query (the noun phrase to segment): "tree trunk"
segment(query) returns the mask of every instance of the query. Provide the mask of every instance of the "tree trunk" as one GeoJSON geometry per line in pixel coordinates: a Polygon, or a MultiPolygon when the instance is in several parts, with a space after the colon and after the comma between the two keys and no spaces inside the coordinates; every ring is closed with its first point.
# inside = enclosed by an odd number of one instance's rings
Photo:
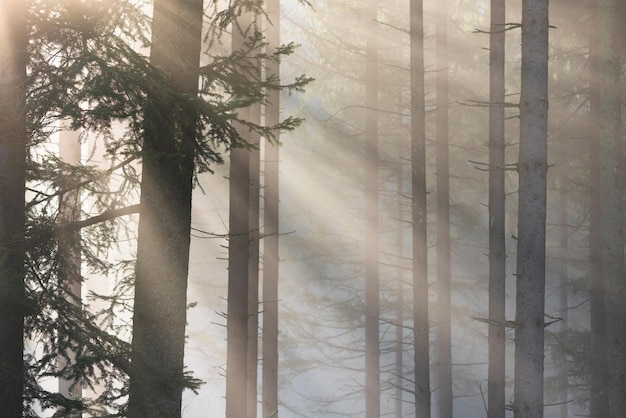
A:
{"type": "Polygon", "coordinates": [[[504,110],[505,88],[505,0],[491,0],[490,49],[490,102],[489,125],[489,286],[489,323],[488,410],[488,418],[505,418],[505,331],[506,273],[505,222],[505,114],[504,110]]]}
{"type": "MultiPolygon", "coordinates": [[[[140,202],[141,206],[138,235],[132,349],[128,416],[132,418],[145,417],[180,417],[183,382],[183,363],[186,317],[186,298],[190,235],[192,184],[194,168],[194,146],[196,131],[196,116],[175,104],[165,104],[149,97],[146,112],[143,151],[143,167],[140,202]]],[[[155,0],[150,63],[164,71],[173,90],[191,96],[197,95],[203,9],[203,0],[155,0]]]]}
{"type": "MultiPolygon", "coordinates": [[[[263,244],[263,319],[262,360],[262,408],[263,418],[277,417],[278,411],[278,288],[279,254],[279,138],[277,135],[275,145],[266,140],[264,150],[264,215],[263,230],[264,235],[263,244]]],[[[267,0],[266,4],[267,16],[271,24],[267,29],[267,35],[268,49],[272,50],[280,45],[280,0],[267,0]]],[[[265,121],[269,127],[279,122],[280,98],[280,90],[269,90],[268,95],[268,104],[265,110],[265,121]]],[[[280,68],[277,62],[267,62],[267,75],[280,81],[280,68]]]]}
{"type": "MultiPolygon", "coordinates": [[[[561,224],[560,228],[559,262],[560,260],[559,279],[559,305],[561,320],[560,325],[559,334],[564,337],[568,330],[568,291],[569,273],[568,269],[569,247],[568,203],[567,198],[567,188],[566,190],[567,178],[565,172],[567,164],[566,152],[562,151],[564,156],[558,178],[559,184],[559,216],[561,224]]],[[[559,409],[560,418],[568,418],[568,390],[569,386],[568,371],[568,363],[566,355],[561,354],[557,362],[559,378],[560,406],[559,409]]]]}
{"type": "MultiPolygon", "coordinates": [[[[598,79],[598,37],[597,30],[591,30],[589,55],[590,79],[589,163],[590,167],[589,202],[590,206],[589,259],[591,296],[590,297],[590,345],[591,349],[590,386],[590,418],[597,418],[609,417],[608,378],[606,339],[605,292],[602,271],[602,260],[600,234],[601,207],[600,184],[600,157],[599,130],[596,122],[599,96],[598,79]]],[[[596,24],[597,16],[596,2],[590,2],[590,13],[594,18],[590,20],[596,24]]]]}
{"type": "Polygon", "coordinates": [[[596,27],[599,31],[598,36],[597,76],[598,90],[596,114],[599,131],[600,197],[600,235],[601,267],[605,293],[606,334],[608,370],[609,417],[622,417],[626,415],[626,359],[623,354],[626,349],[626,335],[624,297],[626,297],[626,287],[623,232],[623,191],[621,159],[622,152],[621,135],[620,67],[618,56],[618,2],[614,0],[599,0],[597,9],[598,19],[596,27]]]}
{"type": "Polygon", "coordinates": [[[518,169],[519,175],[519,195],[516,304],[514,413],[516,418],[539,418],[543,416],[544,324],[545,280],[546,190],[547,164],[547,126],[548,98],[547,94],[548,44],[548,0],[524,0],[522,8],[522,79],[520,103],[520,145],[518,169]]]}
{"type": "Polygon", "coordinates": [[[448,111],[449,98],[448,93],[447,22],[448,14],[447,0],[438,0],[439,7],[436,28],[437,73],[436,86],[436,119],[437,167],[436,171],[437,203],[437,312],[438,332],[437,336],[438,346],[438,380],[439,418],[452,418],[453,412],[452,364],[451,343],[451,264],[450,219],[449,154],[448,111]]]}
{"type": "Polygon", "coordinates": [[[410,0],[410,35],[411,107],[411,172],[412,194],[412,225],[413,291],[414,347],[414,378],[415,414],[416,418],[430,418],[429,333],[427,257],[427,222],[425,152],[425,118],[424,59],[423,0],[410,0]]]}
{"type": "Polygon", "coordinates": [[[0,133],[0,197],[0,279],[0,362],[0,405],[2,405],[2,414],[8,417],[18,417],[22,415],[24,377],[23,356],[24,315],[26,302],[24,292],[24,249],[23,245],[25,225],[25,166],[27,138],[25,104],[25,91],[27,55],[26,4],[18,0],[7,0],[0,3],[0,78],[0,133]]]}
{"type": "Polygon", "coordinates": [[[227,368],[226,391],[226,418],[240,418],[246,416],[246,408],[247,355],[248,311],[249,241],[249,150],[239,148],[231,150],[230,163],[229,242],[227,332],[227,368]]]}
{"type": "Polygon", "coordinates": [[[380,314],[379,303],[379,271],[378,266],[379,242],[378,179],[378,115],[376,109],[378,105],[378,72],[377,68],[378,48],[376,12],[377,14],[377,1],[374,0],[366,24],[367,30],[365,92],[366,97],[365,146],[365,190],[366,197],[365,210],[365,241],[366,249],[365,272],[366,309],[365,320],[365,336],[366,340],[365,365],[366,418],[378,418],[380,414],[380,375],[379,318],[380,314]]]}
{"type": "MultiPolygon", "coordinates": [[[[249,350],[249,327],[250,295],[259,289],[254,285],[250,286],[252,280],[251,261],[253,246],[251,242],[252,236],[251,226],[252,200],[251,186],[253,175],[250,169],[258,168],[250,150],[243,148],[235,148],[231,150],[230,161],[229,240],[228,279],[227,340],[226,407],[226,418],[248,417],[250,400],[248,396],[250,363],[249,350]]],[[[238,28],[233,25],[232,40],[232,50],[237,51],[245,46],[245,33],[253,24],[253,17],[250,12],[245,12],[237,20],[238,28]]],[[[238,134],[250,144],[254,141],[255,135],[245,126],[238,124],[238,134]]],[[[253,108],[249,107],[239,111],[239,118],[251,121],[253,108]]],[[[258,206],[256,210],[258,218],[258,206]]]]}
{"type": "MultiPolygon", "coordinates": [[[[396,303],[395,308],[396,312],[395,343],[395,399],[394,418],[403,418],[404,377],[404,277],[403,268],[399,268],[397,273],[396,292],[396,303]]],[[[399,222],[396,246],[397,246],[397,255],[403,258],[404,238],[403,215],[403,186],[404,180],[402,164],[398,164],[397,173],[397,199],[396,216],[399,222]]],[[[398,155],[402,155],[403,150],[401,146],[398,147],[398,155]]]]}
{"type": "MultiPolygon", "coordinates": [[[[258,346],[259,334],[258,330],[259,318],[259,284],[260,218],[260,142],[260,137],[258,133],[250,132],[249,141],[255,148],[250,150],[249,163],[250,180],[249,184],[250,202],[249,214],[250,248],[249,252],[248,317],[248,356],[247,387],[247,418],[256,418],[257,412],[258,346]]],[[[261,109],[260,104],[253,104],[250,110],[250,122],[260,125],[261,109]]]]}

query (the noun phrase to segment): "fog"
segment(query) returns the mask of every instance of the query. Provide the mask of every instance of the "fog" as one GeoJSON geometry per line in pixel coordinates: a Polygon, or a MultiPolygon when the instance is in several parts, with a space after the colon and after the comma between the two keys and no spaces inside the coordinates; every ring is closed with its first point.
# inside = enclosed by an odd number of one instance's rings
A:
{"type": "MultiPolygon", "coordinates": [[[[379,266],[380,284],[381,416],[412,416],[412,306],[410,218],[410,171],[409,6],[407,1],[379,2],[374,12],[371,2],[322,1],[307,6],[295,1],[282,2],[281,40],[299,43],[298,51],[281,64],[282,77],[289,79],[303,73],[316,79],[303,93],[282,94],[281,112],[306,118],[300,129],[281,136],[281,256],[279,292],[279,379],[280,417],[364,417],[365,399],[365,230],[365,159],[366,22],[377,22],[378,144],[379,266]],[[402,378],[397,379],[396,350],[402,350],[402,378]],[[402,384],[400,415],[395,415],[398,381],[402,384]]],[[[435,0],[424,2],[428,219],[431,343],[431,382],[433,414],[438,410],[438,350],[436,292],[437,268],[435,115],[444,109],[449,115],[451,282],[451,338],[454,418],[486,417],[487,377],[488,196],[489,2],[483,0],[449,1],[447,17],[447,68],[436,67],[435,23],[438,17],[435,0]],[[448,73],[449,95],[445,109],[436,107],[435,77],[443,70],[448,73]]],[[[569,336],[589,330],[588,285],[586,281],[588,226],[584,137],[576,134],[589,107],[582,92],[586,87],[586,34],[581,28],[585,18],[577,12],[578,2],[553,1],[551,5],[550,112],[546,322],[556,321],[546,328],[545,367],[545,417],[560,417],[564,389],[558,375],[587,367],[572,361],[581,353],[566,355],[558,350],[569,336]],[[563,227],[569,244],[564,256],[561,239],[563,227]],[[567,160],[561,158],[566,150],[571,150],[567,160]]],[[[189,310],[186,365],[206,383],[198,395],[185,393],[185,417],[221,416],[224,412],[225,327],[227,266],[227,240],[198,232],[193,236],[189,299],[199,304],[189,310]]],[[[511,169],[506,172],[507,320],[514,320],[517,189],[516,161],[519,130],[520,51],[520,1],[507,3],[506,74],[506,161],[511,169]]],[[[218,167],[214,175],[204,175],[194,197],[193,228],[217,234],[227,234],[228,202],[227,167],[218,167]]],[[[567,416],[585,416],[588,412],[588,388],[580,371],[568,378],[567,416]]],[[[507,403],[513,400],[513,330],[507,331],[507,403]]]]}

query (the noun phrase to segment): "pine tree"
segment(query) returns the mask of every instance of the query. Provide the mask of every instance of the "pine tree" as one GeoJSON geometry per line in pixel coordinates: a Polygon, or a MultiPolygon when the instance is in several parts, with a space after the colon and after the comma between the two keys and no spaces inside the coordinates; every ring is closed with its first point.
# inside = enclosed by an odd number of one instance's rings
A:
{"type": "Polygon", "coordinates": [[[3,133],[0,142],[0,227],[0,403],[5,416],[17,417],[22,415],[22,401],[24,383],[23,352],[24,316],[26,312],[26,302],[24,286],[25,191],[27,134],[25,99],[26,95],[27,35],[26,18],[27,4],[21,1],[4,1],[0,6],[0,103],[0,129],[3,133]]]}
{"type": "MultiPolygon", "coordinates": [[[[184,384],[183,362],[187,303],[186,299],[191,217],[191,202],[197,129],[197,113],[175,97],[150,96],[146,107],[142,153],[141,212],[138,229],[137,258],[133,317],[132,358],[130,378],[128,417],[181,417],[181,401],[184,384]]],[[[198,94],[199,65],[202,33],[203,0],[157,0],[154,6],[150,63],[164,72],[166,84],[174,94],[192,98],[198,94]]]]}

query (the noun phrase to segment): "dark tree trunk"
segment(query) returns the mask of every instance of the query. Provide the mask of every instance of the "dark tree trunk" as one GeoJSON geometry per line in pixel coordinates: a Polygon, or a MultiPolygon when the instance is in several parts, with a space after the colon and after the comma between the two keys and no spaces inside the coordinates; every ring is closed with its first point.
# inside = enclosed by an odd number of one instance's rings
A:
{"type": "Polygon", "coordinates": [[[24,249],[23,245],[25,224],[25,163],[27,138],[25,104],[26,60],[27,35],[26,28],[26,3],[19,0],[7,0],[0,3],[0,109],[0,201],[0,402],[3,416],[16,417],[22,416],[24,376],[23,361],[23,345],[25,304],[24,285],[24,249]]]}
{"type": "Polygon", "coordinates": [[[416,418],[430,417],[430,377],[429,352],[430,348],[429,335],[427,255],[427,214],[426,197],[425,142],[425,119],[424,56],[423,0],[410,0],[410,30],[411,110],[411,173],[412,195],[412,248],[413,270],[413,310],[414,332],[414,378],[415,414],[416,418]]]}
{"type": "Polygon", "coordinates": [[[488,418],[505,418],[505,340],[506,266],[505,229],[505,114],[504,110],[505,88],[505,0],[491,0],[490,48],[490,102],[489,125],[489,285],[489,353],[488,380],[488,418]]]}
{"type": "MultiPolygon", "coordinates": [[[[133,326],[132,355],[128,416],[132,418],[180,417],[183,382],[183,363],[186,317],[186,297],[190,236],[192,181],[194,169],[194,144],[196,132],[196,115],[176,104],[168,104],[149,98],[146,110],[144,138],[142,155],[141,214],[139,221],[133,326]]],[[[165,73],[174,91],[192,96],[197,95],[203,7],[203,0],[155,0],[150,62],[165,73]]]]}

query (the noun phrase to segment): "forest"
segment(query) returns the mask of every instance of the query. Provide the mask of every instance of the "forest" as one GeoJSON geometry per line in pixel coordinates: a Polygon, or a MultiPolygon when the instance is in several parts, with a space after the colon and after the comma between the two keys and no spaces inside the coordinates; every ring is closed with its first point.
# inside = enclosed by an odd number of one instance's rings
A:
{"type": "Polygon", "coordinates": [[[0,418],[28,417],[229,418],[407,417],[424,418],[626,418],[626,271],[624,245],[624,158],[622,104],[626,86],[620,76],[626,68],[626,3],[615,0],[143,0],[0,0],[0,418]]]}

